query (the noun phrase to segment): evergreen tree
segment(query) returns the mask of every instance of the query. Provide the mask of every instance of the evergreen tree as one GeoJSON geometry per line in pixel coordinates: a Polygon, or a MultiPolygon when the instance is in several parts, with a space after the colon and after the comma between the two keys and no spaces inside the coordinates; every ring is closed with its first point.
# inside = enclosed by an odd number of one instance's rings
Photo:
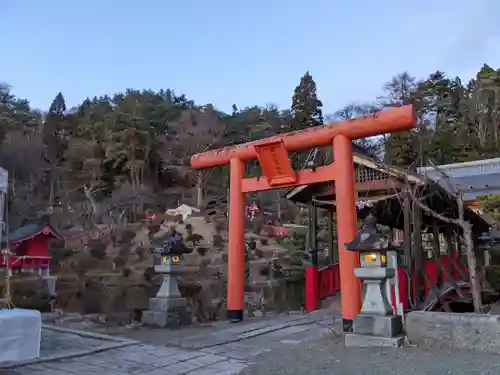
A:
{"type": "MultiPolygon", "coordinates": [[[[425,133],[424,129],[425,125],[421,123],[419,125],[420,129],[393,133],[387,136],[385,151],[385,161],[391,164],[403,166],[409,166],[415,163],[419,164],[419,157],[422,153],[422,137],[425,133]]],[[[385,96],[379,99],[382,107],[397,107],[409,104],[416,104],[418,95],[418,84],[415,78],[406,72],[404,72],[395,76],[388,82],[384,86],[385,96]]]]}
{"type": "Polygon", "coordinates": [[[65,117],[66,107],[65,100],[62,93],[60,91],[54,99],[49,108],[49,110],[46,116],[42,134],[44,142],[46,146],[46,156],[51,164],[58,164],[60,158],[62,157],[66,143],[66,130],[67,126],[65,117]]]}
{"type": "MultiPolygon", "coordinates": [[[[87,99],[73,110],[68,110],[62,92],[56,95],[42,122],[39,113],[30,107],[28,101],[15,96],[8,85],[0,84],[0,154],[2,165],[11,171],[16,194],[16,206],[10,210],[26,216],[55,205],[58,196],[72,208],[89,201],[93,207],[118,206],[120,212],[140,212],[148,198],[154,200],[161,196],[161,206],[177,204],[178,200],[194,205],[201,190],[208,200],[226,194],[227,185],[222,184],[227,168],[220,168],[204,175],[193,173],[188,160],[193,153],[228,145],[256,140],[283,132],[304,129],[323,124],[322,106],[313,77],[307,71],[294,91],[292,107],[284,111],[270,105],[234,106],[226,115],[210,105],[198,105],[184,95],[178,95],[172,90],[127,90],[112,96],[100,95],[87,99]],[[128,190],[127,200],[119,192],[128,190]],[[19,151],[23,146],[31,149],[19,151]]],[[[349,105],[335,113],[334,120],[344,120],[372,113],[374,109],[414,104],[417,114],[417,127],[410,131],[355,141],[359,146],[378,155],[385,155],[387,161],[401,166],[438,164],[498,157],[500,148],[500,70],[484,64],[473,81],[463,82],[438,70],[419,81],[407,73],[397,75],[384,87],[386,95],[366,105],[349,105]]],[[[314,164],[319,165],[331,161],[331,146],[315,152],[314,164]]],[[[246,176],[258,176],[261,172],[257,161],[246,162],[246,176]]],[[[304,167],[305,153],[292,156],[296,169],[304,167]]]]}
{"type": "Polygon", "coordinates": [[[53,115],[61,117],[63,117],[66,111],[66,105],[64,97],[62,93],[63,92],[59,92],[54,99],[49,108],[49,115],[53,115]]]}
{"type": "MultiPolygon", "coordinates": [[[[288,125],[288,130],[295,131],[321,125],[323,124],[322,102],[318,99],[316,83],[308,71],[301,77],[299,85],[295,89],[292,99],[291,114],[291,119],[288,125]]],[[[316,155],[315,160],[308,160],[308,151],[296,153],[291,155],[292,162],[295,169],[301,169],[306,161],[315,165],[322,163],[329,158],[328,155],[331,151],[320,152],[320,156],[316,155]]]]}
{"type": "Polygon", "coordinates": [[[57,200],[57,192],[61,184],[60,183],[63,178],[64,169],[60,168],[63,161],[65,152],[67,148],[69,136],[69,127],[68,118],[66,118],[66,106],[64,96],[60,91],[54,99],[45,118],[43,126],[42,135],[45,148],[44,156],[49,167],[46,174],[46,179],[50,188],[48,199],[48,206],[52,207],[57,200]]]}
{"type": "Polygon", "coordinates": [[[9,131],[14,131],[30,125],[32,122],[39,123],[39,114],[29,108],[29,101],[17,98],[13,95],[9,86],[0,82],[0,143],[2,142],[9,131]]]}
{"type": "Polygon", "coordinates": [[[292,130],[299,130],[324,124],[323,123],[323,116],[322,109],[323,105],[317,94],[317,89],[316,84],[309,72],[305,72],[305,76],[301,77],[300,84],[295,89],[292,101],[292,105],[291,109],[292,113],[292,119],[291,126],[292,130]]]}

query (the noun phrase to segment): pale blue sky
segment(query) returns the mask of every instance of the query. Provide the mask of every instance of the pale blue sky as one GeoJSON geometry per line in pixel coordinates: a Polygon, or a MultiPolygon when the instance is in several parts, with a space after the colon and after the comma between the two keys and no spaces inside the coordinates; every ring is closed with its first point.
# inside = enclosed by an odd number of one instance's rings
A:
{"type": "Polygon", "coordinates": [[[500,69],[500,3],[494,0],[442,0],[438,1],[364,0],[177,0],[0,0],[0,31],[2,35],[0,58],[0,80],[12,85],[15,94],[28,98],[37,108],[46,109],[57,92],[62,91],[69,105],[75,105],[88,96],[117,92],[126,88],[172,88],[202,104],[210,102],[220,109],[229,110],[234,102],[240,107],[255,104],[274,103],[281,107],[289,107],[293,90],[304,71],[309,70],[316,81],[327,114],[349,102],[371,100],[377,96],[383,83],[396,73],[406,70],[419,77],[438,69],[469,79],[485,61],[500,69]]]}

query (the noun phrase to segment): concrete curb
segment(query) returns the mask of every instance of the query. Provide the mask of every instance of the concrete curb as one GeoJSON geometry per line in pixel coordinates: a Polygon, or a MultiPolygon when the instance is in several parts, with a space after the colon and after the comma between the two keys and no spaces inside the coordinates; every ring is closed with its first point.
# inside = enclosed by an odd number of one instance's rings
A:
{"type": "Polygon", "coordinates": [[[408,314],[405,321],[407,338],[412,344],[435,345],[444,347],[465,349],[493,353],[500,353],[500,315],[491,315],[468,313],[452,313],[415,311],[408,314]]]}
{"type": "Polygon", "coordinates": [[[136,342],[136,341],[119,337],[115,337],[110,335],[92,332],[88,332],[80,330],[72,329],[61,327],[50,325],[43,325],[41,329],[45,329],[57,332],[68,333],[78,335],[78,336],[91,338],[105,341],[120,342],[136,342]]]}

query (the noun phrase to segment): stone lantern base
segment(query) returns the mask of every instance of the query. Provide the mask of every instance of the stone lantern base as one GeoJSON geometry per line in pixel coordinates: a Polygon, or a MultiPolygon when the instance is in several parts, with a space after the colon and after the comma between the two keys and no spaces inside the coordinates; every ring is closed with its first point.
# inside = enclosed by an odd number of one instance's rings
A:
{"type": "Polygon", "coordinates": [[[402,317],[391,315],[387,316],[383,316],[367,314],[358,314],[354,320],[354,332],[345,334],[345,345],[348,347],[401,347],[404,343],[403,326],[402,317]]]}
{"type": "Polygon", "coordinates": [[[185,300],[180,296],[178,297],[159,297],[151,298],[149,302],[149,309],[143,312],[142,317],[142,324],[146,326],[165,328],[171,328],[189,325],[192,323],[192,318],[190,313],[187,308],[185,300]]]}
{"type": "Polygon", "coordinates": [[[192,323],[192,317],[190,312],[188,311],[185,299],[182,297],[178,290],[177,277],[182,269],[178,267],[174,270],[170,260],[169,263],[155,266],[155,270],[162,275],[162,284],[155,298],[149,299],[149,309],[143,312],[142,317],[142,324],[146,326],[165,328],[173,328],[188,325],[192,323]]]}

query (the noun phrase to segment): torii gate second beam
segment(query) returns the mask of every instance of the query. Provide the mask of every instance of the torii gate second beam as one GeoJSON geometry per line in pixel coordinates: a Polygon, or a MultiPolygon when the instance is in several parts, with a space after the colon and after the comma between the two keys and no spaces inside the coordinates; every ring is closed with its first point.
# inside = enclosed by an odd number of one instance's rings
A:
{"type": "Polygon", "coordinates": [[[335,181],[337,201],[337,224],[343,324],[345,328],[351,327],[353,318],[359,313],[361,306],[361,292],[360,285],[354,274],[354,269],[360,265],[357,254],[346,251],[343,246],[354,239],[357,229],[355,180],[352,150],[352,140],[414,128],[415,117],[414,108],[410,105],[379,112],[375,114],[347,121],[325,125],[294,132],[283,134],[252,142],[193,155],[191,159],[192,167],[198,169],[226,165],[230,165],[228,280],[227,311],[229,320],[235,322],[243,320],[244,300],[244,193],[330,181],[335,181]],[[311,170],[293,170],[288,153],[327,145],[333,145],[334,163],[311,170]],[[245,162],[258,159],[265,178],[244,178],[245,162]]]}

